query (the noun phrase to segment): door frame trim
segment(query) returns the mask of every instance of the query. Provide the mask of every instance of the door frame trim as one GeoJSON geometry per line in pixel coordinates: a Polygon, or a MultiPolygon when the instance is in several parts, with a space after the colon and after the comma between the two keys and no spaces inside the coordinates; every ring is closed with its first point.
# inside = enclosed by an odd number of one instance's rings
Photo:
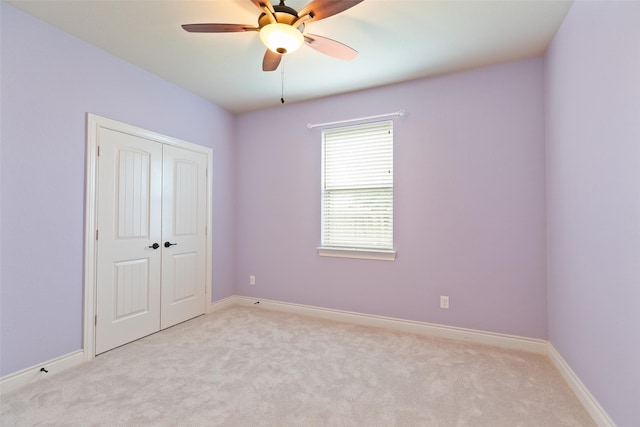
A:
{"type": "Polygon", "coordinates": [[[85,186],[85,234],[84,257],[84,280],[83,340],[84,360],[87,361],[95,357],[95,326],[96,300],[96,255],[97,200],[98,166],[97,161],[99,141],[99,130],[103,128],[120,132],[200,153],[207,155],[207,211],[206,215],[207,233],[206,252],[205,256],[206,262],[205,306],[203,308],[206,314],[209,309],[212,287],[212,250],[213,246],[212,231],[212,184],[213,152],[211,148],[199,145],[113,120],[87,112],[86,141],[85,186]]]}

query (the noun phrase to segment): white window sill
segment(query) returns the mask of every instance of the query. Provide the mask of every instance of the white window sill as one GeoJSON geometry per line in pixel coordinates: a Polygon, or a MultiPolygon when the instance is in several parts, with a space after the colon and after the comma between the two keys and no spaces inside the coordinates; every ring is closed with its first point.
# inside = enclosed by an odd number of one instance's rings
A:
{"type": "Polygon", "coordinates": [[[328,257],[353,258],[358,259],[380,260],[385,261],[395,261],[397,251],[393,250],[358,249],[356,248],[342,248],[320,247],[316,247],[319,256],[328,257]]]}

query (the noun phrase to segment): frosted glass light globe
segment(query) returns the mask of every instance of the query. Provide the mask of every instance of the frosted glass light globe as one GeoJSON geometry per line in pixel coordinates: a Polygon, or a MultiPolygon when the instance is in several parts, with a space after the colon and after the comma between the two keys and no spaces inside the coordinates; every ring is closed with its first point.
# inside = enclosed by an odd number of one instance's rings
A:
{"type": "Polygon", "coordinates": [[[304,40],[302,33],[291,25],[279,23],[265,25],[260,31],[260,38],[267,48],[276,53],[282,54],[282,55],[293,52],[299,48],[303,44],[304,40]]]}

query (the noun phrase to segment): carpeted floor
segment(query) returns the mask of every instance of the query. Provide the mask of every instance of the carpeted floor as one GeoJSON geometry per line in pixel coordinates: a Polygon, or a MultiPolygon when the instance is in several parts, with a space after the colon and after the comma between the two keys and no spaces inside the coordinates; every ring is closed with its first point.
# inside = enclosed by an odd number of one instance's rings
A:
{"type": "Polygon", "coordinates": [[[3,396],[0,406],[0,424],[4,426],[461,426],[594,426],[594,422],[545,356],[340,323],[254,308],[232,307],[182,324],[104,354],[87,363],[3,396]]]}

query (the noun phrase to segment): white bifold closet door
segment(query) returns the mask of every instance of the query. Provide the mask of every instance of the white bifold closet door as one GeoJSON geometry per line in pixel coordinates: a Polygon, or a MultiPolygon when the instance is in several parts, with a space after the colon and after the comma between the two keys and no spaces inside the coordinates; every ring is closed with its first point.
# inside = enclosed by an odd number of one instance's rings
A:
{"type": "Polygon", "coordinates": [[[205,313],[206,262],[207,182],[206,174],[207,158],[204,154],[102,127],[99,136],[97,215],[96,327],[95,332],[96,355],[103,352],[205,313]]]}

